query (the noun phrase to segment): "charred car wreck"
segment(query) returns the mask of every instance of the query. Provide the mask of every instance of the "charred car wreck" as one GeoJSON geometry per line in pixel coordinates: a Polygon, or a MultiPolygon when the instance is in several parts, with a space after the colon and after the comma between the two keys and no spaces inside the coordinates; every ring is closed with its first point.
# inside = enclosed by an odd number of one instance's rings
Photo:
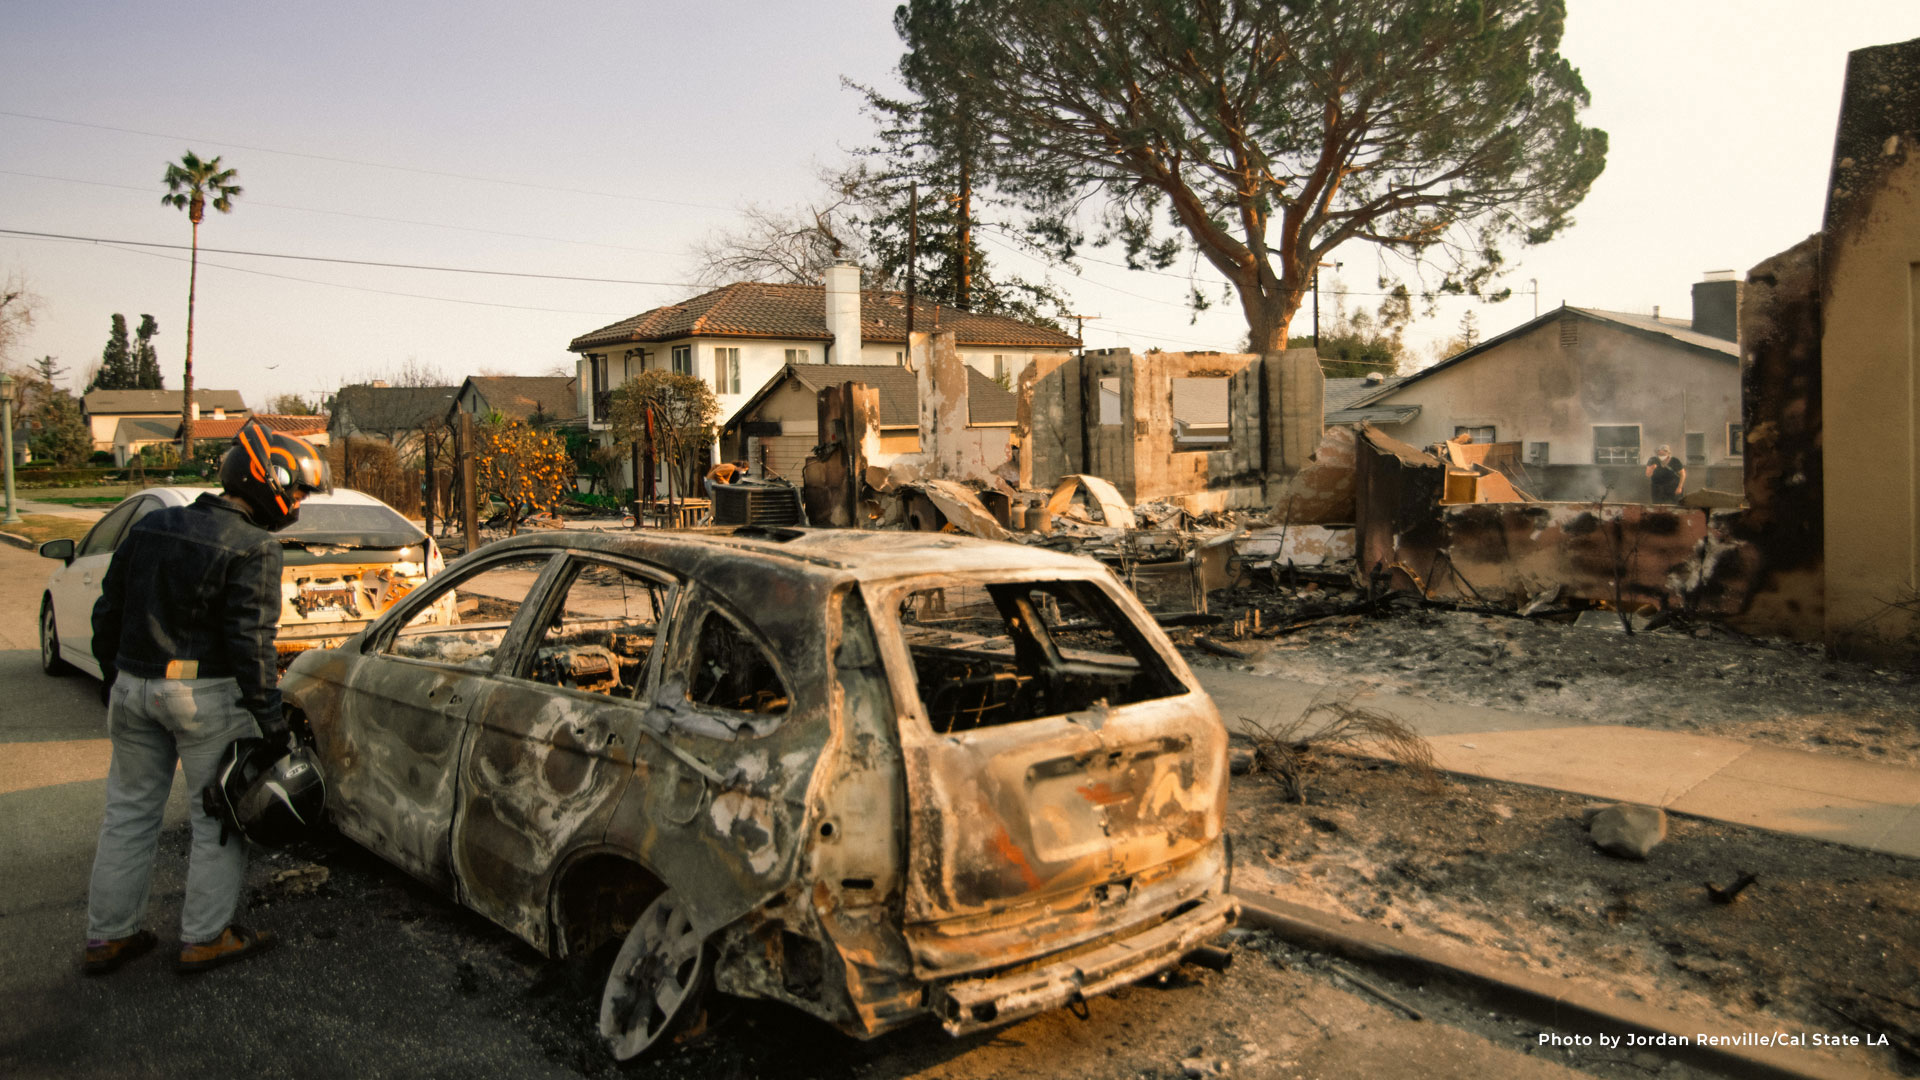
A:
{"type": "Polygon", "coordinates": [[[495,544],[459,562],[340,647],[302,654],[284,680],[290,708],[321,754],[340,831],[556,957],[617,950],[602,997],[599,1027],[616,1058],[636,1057],[688,1020],[705,988],[783,1001],[863,1038],[930,1015],[958,1035],[1077,1002],[1169,967],[1235,920],[1222,822],[1227,772],[1225,733],[1211,700],[1139,603],[1107,570],[1089,560],[958,536],[745,528],[730,533],[530,536],[495,544]]]}

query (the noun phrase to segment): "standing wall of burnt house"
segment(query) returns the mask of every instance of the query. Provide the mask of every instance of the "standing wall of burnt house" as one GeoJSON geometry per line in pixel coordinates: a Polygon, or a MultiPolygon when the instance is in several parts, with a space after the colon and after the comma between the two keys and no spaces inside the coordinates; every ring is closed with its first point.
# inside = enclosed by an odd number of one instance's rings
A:
{"type": "Polygon", "coordinates": [[[1813,637],[1824,623],[1824,469],[1822,447],[1821,311],[1819,278],[1820,236],[1816,234],[1750,269],[1740,319],[1746,510],[1730,519],[1730,537],[1750,547],[1757,567],[1752,591],[1737,622],[1747,631],[1813,637]]]}
{"type": "MultiPolygon", "coordinates": [[[[1024,489],[1048,489],[1064,475],[1089,474],[1108,479],[1129,502],[1173,501],[1194,512],[1282,505],[1290,495],[1301,504],[1299,520],[1351,520],[1351,470],[1320,470],[1304,487],[1288,488],[1313,469],[1327,443],[1323,427],[1324,379],[1312,349],[1265,354],[1173,353],[1135,354],[1125,349],[1105,349],[1052,363],[1040,359],[1023,375],[1018,392],[1017,435],[1022,450],[1019,481],[1024,489]]],[[[1334,457],[1346,458],[1351,441],[1343,431],[1333,441],[1334,457]]]]}
{"type": "Polygon", "coordinates": [[[1660,609],[1726,616],[1738,610],[1750,593],[1754,564],[1750,550],[1727,536],[1726,514],[1676,506],[1610,502],[1443,502],[1448,465],[1433,455],[1362,425],[1357,438],[1357,571],[1371,589],[1397,589],[1457,602],[1517,607],[1539,593],[1557,588],[1564,599],[1608,604],[1629,610],[1660,609]]]}
{"type": "Polygon", "coordinates": [[[1825,581],[1825,634],[1829,646],[1847,655],[1911,654],[1920,648],[1920,455],[1920,38],[1907,42],[1857,50],[1849,56],[1820,253],[1820,395],[1837,422],[1821,432],[1825,557],[1835,570],[1825,581]]]}

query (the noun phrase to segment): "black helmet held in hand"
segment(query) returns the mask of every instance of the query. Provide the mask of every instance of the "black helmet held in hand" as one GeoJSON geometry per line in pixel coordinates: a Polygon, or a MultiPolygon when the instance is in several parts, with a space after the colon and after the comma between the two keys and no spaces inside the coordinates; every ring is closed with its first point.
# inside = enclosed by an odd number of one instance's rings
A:
{"type": "Polygon", "coordinates": [[[258,418],[250,418],[241,426],[234,444],[222,459],[219,477],[224,490],[247,504],[256,523],[271,532],[283,529],[297,520],[299,500],[310,494],[331,491],[330,469],[326,460],[301,438],[270,431],[258,418]]]}
{"type": "Polygon", "coordinates": [[[325,805],[325,781],[311,750],[286,736],[271,739],[245,737],[230,744],[216,770],[213,782],[202,791],[203,810],[210,816],[222,820],[222,844],[231,832],[263,845],[279,847],[316,826],[325,805]]]}

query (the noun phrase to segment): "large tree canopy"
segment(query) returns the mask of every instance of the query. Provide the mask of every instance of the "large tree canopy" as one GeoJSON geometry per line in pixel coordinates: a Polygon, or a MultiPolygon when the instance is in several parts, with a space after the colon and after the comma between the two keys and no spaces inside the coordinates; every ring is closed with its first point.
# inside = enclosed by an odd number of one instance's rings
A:
{"type": "Polygon", "coordinates": [[[1543,242],[1561,230],[1604,166],[1606,134],[1578,122],[1588,95],[1575,69],[1557,53],[1565,14],[1562,0],[908,0],[895,17],[907,51],[900,70],[911,92],[937,106],[963,97],[968,139],[997,189],[1019,199],[1061,256],[1069,258],[1080,237],[1076,215],[1091,199],[1102,211],[1103,239],[1124,243],[1130,265],[1168,266],[1186,244],[1224,275],[1237,291],[1256,350],[1281,348],[1316,264],[1348,241],[1368,241],[1439,273],[1439,291],[1482,292],[1503,265],[1502,244],[1543,242]]]}

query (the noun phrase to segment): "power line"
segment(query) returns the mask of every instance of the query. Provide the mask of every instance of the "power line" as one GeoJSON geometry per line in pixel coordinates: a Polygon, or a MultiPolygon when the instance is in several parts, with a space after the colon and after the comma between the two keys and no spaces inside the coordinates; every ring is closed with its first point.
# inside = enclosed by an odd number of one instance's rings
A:
{"type": "Polygon", "coordinates": [[[0,116],[192,143],[196,142],[262,153],[424,175],[571,194],[580,194],[613,199],[666,205],[730,211],[734,208],[720,205],[649,197],[578,188],[572,188],[441,170],[428,169],[252,145],[216,139],[197,139],[88,122],[1,110],[0,116]]]}
{"type": "MultiPolygon", "coordinates": [[[[470,300],[350,285],[202,261],[201,266],[237,273],[358,292],[447,303],[543,313],[589,315],[601,317],[623,317],[626,312],[541,308],[532,306],[470,300]]],[[[96,242],[96,246],[124,253],[179,262],[188,262],[186,258],[117,245],[111,242],[96,242]]]]}
{"type": "MultiPolygon", "coordinates": [[[[593,283],[690,288],[699,287],[692,283],[532,273],[341,258],[216,248],[201,246],[199,252],[337,264],[465,274],[593,283]]],[[[192,250],[191,245],[93,237],[4,228],[0,228],[0,234],[132,247],[174,250],[192,250]]]]}
{"type": "MultiPolygon", "coordinates": [[[[265,207],[393,224],[401,224],[521,239],[527,239],[657,255],[673,255],[678,253],[659,250],[541,235],[520,233],[458,225],[264,202],[249,197],[245,202],[248,207],[265,207]]],[[[147,187],[0,169],[0,174],[152,194],[154,189],[147,187]]]]}

